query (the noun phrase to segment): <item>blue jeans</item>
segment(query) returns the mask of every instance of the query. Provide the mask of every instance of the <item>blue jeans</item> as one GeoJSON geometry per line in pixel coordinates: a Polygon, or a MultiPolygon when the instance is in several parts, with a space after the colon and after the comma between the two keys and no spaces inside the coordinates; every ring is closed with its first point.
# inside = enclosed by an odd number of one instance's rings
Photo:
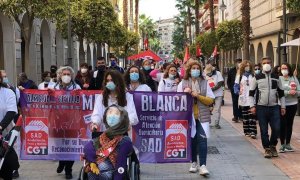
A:
{"type": "Polygon", "coordinates": [[[192,162],[197,162],[197,153],[199,149],[199,158],[200,166],[205,165],[206,165],[207,153],[207,140],[205,132],[201,125],[200,121],[199,120],[195,120],[196,122],[196,134],[194,138],[192,138],[192,162]]]}
{"type": "Polygon", "coordinates": [[[278,142],[278,140],[277,140],[280,134],[280,107],[278,106],[270,106],[272,107],[264,106],[259,106],[259,104],[256,108],[257,118],[259,122],[260,130],[261,134],[262,144],[264,148],[270,148],[270,146],[276,146],[278,142]],[[268,124],[270,124],[271,130],[271,137],[269,140],[268,128],[268,124]]]}

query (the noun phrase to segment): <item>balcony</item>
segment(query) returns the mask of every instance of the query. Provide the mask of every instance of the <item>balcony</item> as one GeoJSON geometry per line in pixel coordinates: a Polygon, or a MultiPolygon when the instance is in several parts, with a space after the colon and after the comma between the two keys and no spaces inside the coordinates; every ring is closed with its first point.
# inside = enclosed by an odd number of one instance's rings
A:
{"type": "MultiPolygon", "coordinates": [[[[275,3],[276,3],[275,6],[275,10],[276,12],[275,11],[276,18],[282,18],[283,14],[283,8],[282,1],[280,0],[276,0],[275,3]]],[[[286,13],[287,17],[293,17],[298,15],[298,14],[288,9],[287,8],[286,13]]]]}

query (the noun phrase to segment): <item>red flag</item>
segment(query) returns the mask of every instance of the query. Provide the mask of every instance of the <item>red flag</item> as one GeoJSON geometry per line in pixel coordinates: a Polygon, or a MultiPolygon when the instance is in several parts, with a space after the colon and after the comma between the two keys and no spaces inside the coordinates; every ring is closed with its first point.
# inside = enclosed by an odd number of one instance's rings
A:
{"type": "Polygon", "coordinates": [[[217,45],[216,45],[213,52],[213,57],[216,57],[217,55],[217,45]]]}
{"type": "Polygon", "coordinates": [[[200,46],[201,45],[197,44],[196,51],[196,57],[200,57],[202,53],[201,50],[200,46]]]}
{"type": "Polygon", "coordinates": [[[183,64],[187,62],[188,61],[190,57],[189,50],[188,46],[186,46],[185,51],[184,61],[183,64]]]}
{"type": "Polygon", "coordinates": [[[146,36],[146,39],[144,41],[144,46],[145,50],[148,50],[148,46],[149,42],[148,43],[148,38],[146,36]]]}

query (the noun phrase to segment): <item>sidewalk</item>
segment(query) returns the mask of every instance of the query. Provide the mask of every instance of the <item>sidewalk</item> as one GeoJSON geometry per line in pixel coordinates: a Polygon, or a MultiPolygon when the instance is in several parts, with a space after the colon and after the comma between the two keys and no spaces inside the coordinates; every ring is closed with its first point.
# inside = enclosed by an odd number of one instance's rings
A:
{"type": "MultiPolygon", "coordinates": [[[[297,151],[292,153],[280,154],[280,158],[266,159],[263,157],[260,139],[254,140],[245,137],[242,133],[242,123],[231,123],[232,109],[230,95],[226,91],[225,106],[222,106],[222,115],[225,119],[221,119],[222,130],[211,129],[211,136],[208,143],[209,151],[207,162],[207,166],[210,173],[209,179],[233,180],[250,179],[257,180],[261,179],[266,180],[270,179],[283,180],[292,178],[295,179],[300,179],[300,159],[299,155],[300,143],[300,118],[296,117],[292,144],[297,151]]],[[[176,163],[174,164],[141,164],[141,180],[150,180],[155,179],[159,180],[164,179],[174,180],[197,179],[204,179],[196,173],[192,174],[188,172],[191,163],[176,163]]],[[[20,176],[19,180],[44,179],[54,180],[64,179],[64,174],[58,175],[56,172],[58,162],[52,161],[21,161],[20,176]]],[[[73,169],[73,179],[77,179],[79,170],[81,166],[81,162],[75,162],[73,169]]]]}
{"type": "MultiPolygon", "coordinates": [[[[300,155],[299,157],[300,151],[300,116],[295,116],[293,128],[293,132],[291,141],[291,145],[295,148],[295,152],[285,153],[279,153],[279,157],[278,158],[274,158],[271,160],[273,164],[279,168],[291,179],[300,179],[300,155]]],[[[232,105],[231,96],[229,91],[226,91],[225,96],[225,106],[222,107],[222,114],[223,118],[227,120],[228,124],[229,122],[243,137],[243,131],[242,122],[238,123],[236,123],[232,122],[232,105]]],[[[264,150],[261,143],[258,123],[257,122],[258,131],[258,135],[256,140],[249,138],[244,137],[244,139],[246,139],[257,149],[263,154],[264,150]]],[[[278,143],[277,149],[279,149],[280,145],[280,140],[278,143]]],[[[269,133],[270,135],[270,130],[269,133]]]]}

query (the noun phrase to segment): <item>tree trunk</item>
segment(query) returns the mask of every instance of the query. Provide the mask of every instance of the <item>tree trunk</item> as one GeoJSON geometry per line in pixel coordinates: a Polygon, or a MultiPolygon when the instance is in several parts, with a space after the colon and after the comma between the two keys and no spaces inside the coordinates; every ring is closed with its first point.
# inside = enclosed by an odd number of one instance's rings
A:
{"type": "Polygon", "coordinates": [[[208,0],[209,4],[210,19],[211,31],[215,31],[214,15],[214,0],[208,0]]]}
{"type": "Polygon", "coordinates": [[[198,36],[200,32],[199,25],[199,0],[195,0],[195,37],[197,37],[198,36]]]}
{"type": "Polygon", "coordinates": [[[133,31],[134,29],[133,25],[134,25],[133,10],[133,0],[130,0],[130,9],[129,16],[130,26],[130,30],[133,31]]]}
{"type": "Polygon", "coordinates": [[[242,14],[243,32],[244,39],[243,54],[243,58],[249,60],[250,58],[249,48],[250,44],[250,11],[250,4],[249,0],[242,0],[241,12],[242,14]]]}
{"type": "Polygon", "coordinates": [[[188,33],[189,41],[188,42],[190,46],[192,42],[191,24],[191,11],[189,6],[187,10],[188,18],[188,33]]]}
{"type": "Polygon", "coordinates": [[[79,65],[85,62],[85,54],[83,44],[83,38],[81,37],[77,38],[79,39],[79,62],[80,64],[79,65]]]}
{"type": "Polygon", "coordinates": [[[123,24],[126,29],[128,28],[128,0],[123,0],[123,24]]]}
{"type": "Polygon", "coordinates": [[[138,33],[138,28],[139,30],[138,26],[139,14],[139,0],[135,0],[135,24],[133,25],[135,25],[134,29],[135,27],[135,32],[138,33]]]}

